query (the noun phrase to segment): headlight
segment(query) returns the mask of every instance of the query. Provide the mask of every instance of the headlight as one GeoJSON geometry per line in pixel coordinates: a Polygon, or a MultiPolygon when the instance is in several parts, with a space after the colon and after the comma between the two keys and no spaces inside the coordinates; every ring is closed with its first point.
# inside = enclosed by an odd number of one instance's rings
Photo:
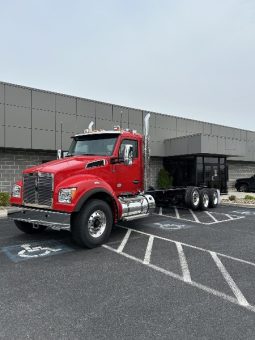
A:
{"type": "Polygon", "coordinates": [[[21,187],[19,185],[15,184],[12,189],[12,197],[19,198],[21,197],[21,187]]]}
{"type": "Polygon", "coordinates": [[[60,189],[59,193],[58,194],[58,202],[61,203],[71,203],[73,198],[74,198],[76,191],[77,188],[66,188],[64,189],[60,189]]]}

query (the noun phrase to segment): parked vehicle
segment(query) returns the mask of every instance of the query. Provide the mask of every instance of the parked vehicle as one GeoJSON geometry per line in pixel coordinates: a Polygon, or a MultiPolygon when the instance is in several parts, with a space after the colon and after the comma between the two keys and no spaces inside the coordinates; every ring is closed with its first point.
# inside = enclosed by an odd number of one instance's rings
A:
{"type": "Polygon", "coordinates": [[[193,210],[200,209],[204,210],[215,207],[219,204],[219,190],[194,187],[182,187],[166,189],[154,189],[149,186],[149,143],[148,132],[150,115],[148,114],[144,121],[144,136],[131,130],[125,130],[115,127],[113,131],[93,130],[93,121],[84,133],[75,135],[68,153],[66,157],[27,169],[23,173],[23,179],[15,184],[12,191],[11,204],[21,208],[17,211],[9,214],[9,218],[13,219],[17,227],[25,233],[39,233],[49,226],[58,226],[59,228],[70,229],[73,238],[79,245],[91,248],[106,242],[110,234],[113,224],[120,220],[127,221],[148,216],[155,209],[155,205],[169,204],[176,205],[182,204],[193,210]]]}
{"type": "Polygon", "coordinates": [[[253,177],[247,178],[241,178],[236,180],[235,187],[239,192],[251,192],[255,191],[255,175],[251,176],[253,177]]]}

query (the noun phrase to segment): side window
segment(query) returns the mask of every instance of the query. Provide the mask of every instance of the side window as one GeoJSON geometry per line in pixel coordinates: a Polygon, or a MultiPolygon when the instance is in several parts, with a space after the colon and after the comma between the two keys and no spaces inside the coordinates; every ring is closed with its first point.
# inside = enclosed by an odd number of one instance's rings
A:
{"type": "Polygon", "coordinates": [[[133,147],[133,157],[136,158],[138,157],[138,141],[134,140],[130,140],[126,139],[127,140],[123,140],[120,146],[119,153],[119,157],[122,158],[124,157],[124,149],[125,145],[132,145],[133,147]]]}

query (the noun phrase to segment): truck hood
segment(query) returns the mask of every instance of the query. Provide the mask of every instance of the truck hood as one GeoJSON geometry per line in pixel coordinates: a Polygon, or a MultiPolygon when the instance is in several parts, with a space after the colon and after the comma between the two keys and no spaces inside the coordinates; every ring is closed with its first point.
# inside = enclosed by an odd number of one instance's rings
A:
{"type": "Polygon", "coordinates": [[[39,172],[50,173],[54,174],[55,179],[58,183],[68,177],[80,174],[84,174],[91,170],[86,169],[87,164],[92,162],[103,161],[106,165],[108,157],[102,156],[75,156],[73,157],[68,157],[58,160],[51,161],[40,165],[29,168],[23,171],[24,175],[26,173],[39,172]]]}
{"type": "Polygon", "coordinates": [[[247,178],[248,177],[244,178],[240,178],[236,179],[236,182],[245,181],[249,180],[250,178],[251,177],[247,178]]]}

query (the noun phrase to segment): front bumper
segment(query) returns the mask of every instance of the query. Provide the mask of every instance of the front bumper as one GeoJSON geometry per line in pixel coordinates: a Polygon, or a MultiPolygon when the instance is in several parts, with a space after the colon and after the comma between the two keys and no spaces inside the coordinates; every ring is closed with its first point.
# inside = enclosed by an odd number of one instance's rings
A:
{"type": "Polygon", "coordinates": [[[21,207],[21,208],[14,209],[9,211],[8,214],[8,218],[12,220],[14,220],[26,222],[38,225],[41,225],[63,229],[70,229],[70,216],[72,216],[68,213],[65,213],[57,212],[46,210],[42,210],[26,208],[21,207]]]}

